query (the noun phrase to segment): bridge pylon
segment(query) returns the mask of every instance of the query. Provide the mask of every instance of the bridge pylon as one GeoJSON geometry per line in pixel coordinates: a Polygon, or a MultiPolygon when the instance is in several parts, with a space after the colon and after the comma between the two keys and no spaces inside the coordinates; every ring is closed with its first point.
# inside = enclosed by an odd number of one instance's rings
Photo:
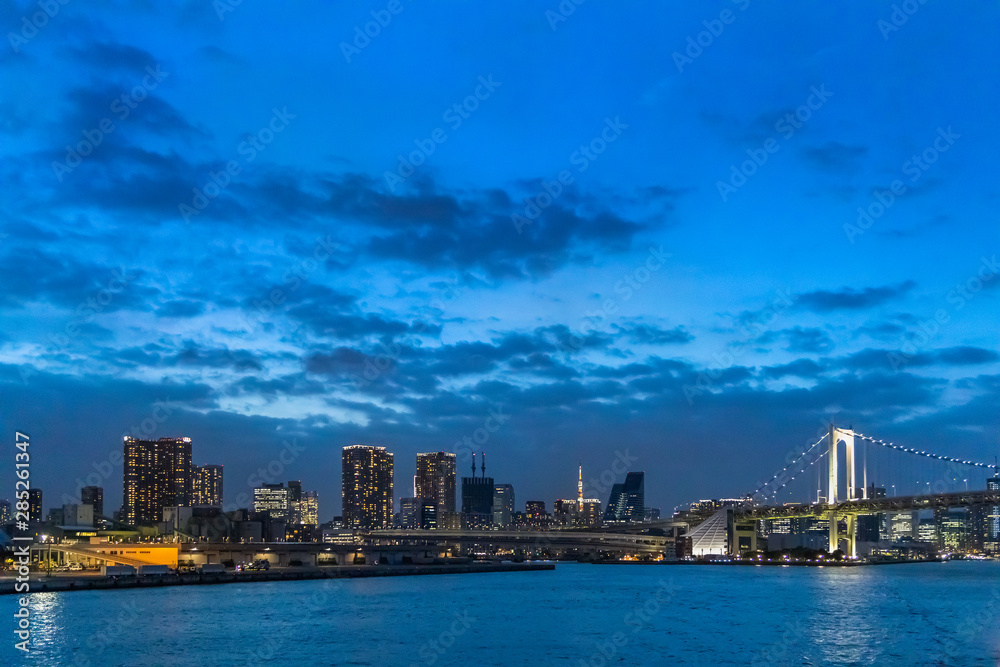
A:
{"type": "MultiPolygon", "coordinates": [[[[827,503],[832,506],[838,504],[840,483],[839,468],[839,445],[842,441],[845,447],[846,501],[858,500],[857,473],[855,463],[855,434],[852,430],[839,428],[831,423],[829,438],[829,466],[827,503]]],[[[828,552],[833,553],[838,549],[841,536],[836,513],[832,509],[829,515],[829,539],[828,552]]],[[[854,515],[847,515],[846,539],[848,543],[847,555],[852,558],[856,557],[856,524],[854,515]]],[[[861,493],[862,498],[868,494],[865,488],[861,493]]]]}

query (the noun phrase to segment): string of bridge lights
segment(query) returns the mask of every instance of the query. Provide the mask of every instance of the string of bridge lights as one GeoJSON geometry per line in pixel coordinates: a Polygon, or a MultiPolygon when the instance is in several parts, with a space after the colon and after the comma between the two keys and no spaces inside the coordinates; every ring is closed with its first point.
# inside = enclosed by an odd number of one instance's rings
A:
{"type": "MultiPolygon", "coordinates": [[[[776,473],[766,482],[760,486],[752,493],[747,497],[752,498],[760,494],[762,490],[768,486],[777,479],[790,468],[801,460],[811,451],[826,439],[829,434],[824,434],[823,436],[782,469],[776,473]]],[[[775,493],[796,478],[793,476],[774,492],[775,493]]],[[[800,470],[794,474],[797,475],[802,471],[800,470]]],[[[813,465],[816,461],[809,464],[813,465]]]]}
{"type": "Polygon", "coordinates": [[[779,492],[789,484],[796,479],[796,477],[806,471],[810,467],[814,465],[824,457],[825,453],[821,451],[815,459],[809,462],[808,466],[804,466],[799,470],[784,483],[773,491],[772,496],[776,501],[779,492]]]}
{"type": "Polygon", "coordinates": [[[885,447],[937,460],[955,463],[974,467],[996,469],[997,465],[958,459],[956,458],[938,455],[929,452],[917,450],[913,448],[909,448],[859,433],[854,432],[855,436],[885,447]]]}

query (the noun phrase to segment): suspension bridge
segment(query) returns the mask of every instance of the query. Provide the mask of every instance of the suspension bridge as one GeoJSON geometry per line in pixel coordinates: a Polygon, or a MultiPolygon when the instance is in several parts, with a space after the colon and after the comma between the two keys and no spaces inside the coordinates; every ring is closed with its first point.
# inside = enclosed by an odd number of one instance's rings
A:
{"type": "Polygon", "coordinates": [[[802,451],[788,457],[789,463],[747,496],[741,505],[721,511],[690,532],[696,553],[726,538],[729,554],[744,549],[755,550],[760,521],[795,518],[825,519],[828,524],[828,550],[832,553],[839,549],[850,558],[857,558],[858,516],[929,510],[945,511],[955,508],[987,508],[985,530],[996,541],[1000,536],[1000,476],[997,464],[963,459],[908,447],[832,425],[826,433],[802,451]],[[993,473],[984,488],[975,488],[979,483],[976,472],[993,473]]]}

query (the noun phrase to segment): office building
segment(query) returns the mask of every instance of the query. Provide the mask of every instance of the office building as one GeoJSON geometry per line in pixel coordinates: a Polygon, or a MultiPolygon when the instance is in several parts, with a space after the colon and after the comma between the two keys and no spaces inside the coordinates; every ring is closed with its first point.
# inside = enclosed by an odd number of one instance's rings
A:
{"type": "Polygon", "coordinates": [[[629,523],[642,522],[644,518],[644,472],[628,472],[624,482],[614,484],[604,516],[605,522],[622,522],[629,523]]]}
{"type": "Polygon", "coordinates": [[[42,489],[34,488],[28,491],[29,515],[29,521],[41,522],[43,518],[43,498],[42,489]]]}
{"type": "Polygon", "coordinates": [[[342,512],[344,527],[352,529],[371,529],[388,528],[392,526],[394,503],[394,455],[378,446],[352,445],[344,447],[342,457],[342,512]]]}
{"type": "Polygon", "coordinates": [[[11,502],[8,500],[2,500],[0,503],[0,526],[5,525],[12,520],[11,507],[11,502]]]}
{"type": "Polygon", "coordinates": [[[493,500],[495,484],[493,478],[485,477],[485,453],[482,459],[482,477],[476,477],[475,460],[475,454],[472,454],[472,477],[462,477],[462,528],[467,529],[491,529],[493,522],[493,500]]]}
{"type": "Polygon", "coordinates": [[[103,519],[104,515],[103,504],[103,488],[96,486],[86,486],[81,489],[81,504],[91,505],[93,516],[93,525],[97,527],[103,526],[103,519]]]}
{"type": "Polygon", "coordinates": [[[253,502],[252,509],[254,514],[266,516],[271,521],[288,521],[290,513],[289,502],[289,491],[283,483],[273,484],[266,483],[253,490],[253,502]]]}
{"type": "Polygon", "coordinates": [[[456,454],[444,452],[432,453],[418,453],[416,460],[416,473],[414,481],[414,495],[418,498],[430,499],[434,501],[438,513],[454,513],[456,509],[456,454]]]}
{"type": "Polygon", "coordinates": [[[515,509],[515,500],[513,486],[510,484],[498,484],[494,486],[493,503],[493,525],[501,529],[506,529],[511,526],[515,509]]]}
{"type": "Polygon", "coordinates": [[[410,530],[418,529],[420,526],[421,498],[412,497],[400,498],[399,528],[410,530]]]}
{"type": "Polygon", "coordinates": [[[223,465],[206,465],[204,466],[192,466],[192,505],[221,507],[223,503],[223,465]]]}
{"type": "Polygon", "coordinates": [[[186,437],[174,438],[161,438],[155,441],[126,436],[124,440],[124,458],[123,521],[131,525],[161,522],[163,508],[169,506],[190,506],[192,497],[191,439],[186,437]]]}

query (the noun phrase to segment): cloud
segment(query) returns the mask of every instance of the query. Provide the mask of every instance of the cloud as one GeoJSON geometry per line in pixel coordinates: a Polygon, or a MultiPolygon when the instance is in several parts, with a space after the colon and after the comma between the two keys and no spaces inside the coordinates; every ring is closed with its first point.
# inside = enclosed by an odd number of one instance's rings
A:
{"type": "Polygon", "coordinates": [[[833,291],[819,290],[798,295],[795,300],[797,306],[819,313],[826,313],[838,310],[861,310],[883,305],[893,300],[901,298],[911,291],[917,285],[914,281],[908,280],[895,285],[873,288],[866,288],[859,290],[846,287],[833,291]]]}
{"type": "Polygon", "coordinates": [[[854,171],[861,166],[861,161],[868,153],[867,147],[846,145],[837,141],[830,141],[819,147],[806,147],[801,150],[801,154],[807,162],[825,171],[836,172],[854,171]]]}

